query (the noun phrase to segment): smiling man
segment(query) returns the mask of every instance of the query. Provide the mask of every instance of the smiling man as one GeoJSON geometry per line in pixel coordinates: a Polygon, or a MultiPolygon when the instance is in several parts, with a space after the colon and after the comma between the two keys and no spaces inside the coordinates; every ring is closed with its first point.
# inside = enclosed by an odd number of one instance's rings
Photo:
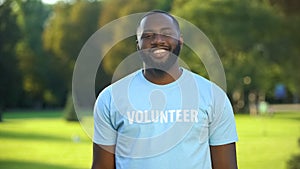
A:
{"type": "Polygon", "coordinates": [[[232,108],[226,94],[216,85],[200,76],[180,67],[178,63],[178,58],[183,42],[178,21],[171,15],[162,11],[152,11],[143,16],[137,28],[137,49],[144,63],[144,67],[109,86],[102,91],[96,101],[94,110],[93,169],[199,169],[237,169],[235,143],[237,139],[236,128],[232,108]]]}
{"type": "Polygon", "coordinates": [[[169,16],[167,18],[165,15],[159,16],[158,17],[159,13],[155,14],[150,13],[145,16],[143,20],[141,21],[137,31],[138,46],[137,46],[139,50],[143,50],[140,53],[143,60],[145,64],[144,75],[148,80],[157,84],[168,83],[172,82],[174,77],[176,79],[181,75],[181,71],[178,65],[177,58],[180,52],[181,47],[183,43],[182,37],[181,37],[178,23],[169,16]],[[169,81],[165,82],[161,80],[164,79],[168,76],[172,76],[169,81]],[[155,76],[164,77],[162,78],[158,78],[155,76]]]}

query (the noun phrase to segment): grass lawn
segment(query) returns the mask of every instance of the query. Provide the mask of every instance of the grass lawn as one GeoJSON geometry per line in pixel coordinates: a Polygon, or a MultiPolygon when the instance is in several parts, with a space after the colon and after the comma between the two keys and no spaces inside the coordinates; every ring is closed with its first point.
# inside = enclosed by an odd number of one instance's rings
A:
{"type": "MultiPolygon", "coordinates": [[[[75,122],[67,122],[62,119],[60,110],[48,112],[13,112],[5,113],[3,118],[4,122],[0,123],[0,169],[7,169],[81,169],[90,168],[92,157],[92,141],[84,132],[81,128],[80,124],[75,122]]],[[[237,145],[238,164],[240,169],[286,169],[286,161],[290,158],[292,154],[299,153],[299,149],[297,144],[297,140],[300,136],[300,113],[284,113],[276,114],[271,117],[251,117],[247,115],[236,115],[237,126],[239,137],[239,141],[237,145]]]]}
{"type": "Polygon", "coordinates": [[[4,115],[4,122],[0,123],[0,168],[3,169],[80,169],[90,168],[92,156],[92,143],[90,139],[81,128],[80,124],[76,122],[66,122],[62,117],[61,113],[59,111],[55,112],[36,112],[32,113],[28,112],[14,113],[11,112],[4,115]]]}
{"type": "Polygon", "coordinates": [[[287,167],[286,163],[290,158],[292,154],[300,153],[300,148],[298,145],[298,138],[300,138],[300,113],[283,113],[279,114],[276,114],[270,117],[251,117],[247,115],[236,115],[237,128],[239,137],[239,141],[237,144],[237,151],[239,168],[244,169],[286,169],[287,167]]]}

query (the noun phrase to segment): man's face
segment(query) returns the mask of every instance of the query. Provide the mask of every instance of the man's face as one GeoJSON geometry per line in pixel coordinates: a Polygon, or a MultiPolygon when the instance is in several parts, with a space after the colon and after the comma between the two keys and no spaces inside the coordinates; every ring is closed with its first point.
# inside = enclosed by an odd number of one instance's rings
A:
{"type": "Polygon", "coordinates": [[[138,33],[138,47],[140,50],[140,54],[147,68],[159,69],[165,71],[169,70],[172,65],[177,61],[179,53],[181,48],[182,42],[179,31],[172,19],[172,18],[164,14],[156,13],[158,14],[152,14],[145,17],[141,22],[140,27],[138,33]]]}

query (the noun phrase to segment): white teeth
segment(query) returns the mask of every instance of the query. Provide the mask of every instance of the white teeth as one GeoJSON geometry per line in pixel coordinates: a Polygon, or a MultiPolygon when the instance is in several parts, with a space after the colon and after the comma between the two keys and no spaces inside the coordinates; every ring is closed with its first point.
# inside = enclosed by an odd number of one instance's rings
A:
{"type": "Polygon", "coordinates": [[[167,51],[163,49],[160,49],[156,50],[152,53],[157,54],[158,54],[166,52],[167,51]]]}

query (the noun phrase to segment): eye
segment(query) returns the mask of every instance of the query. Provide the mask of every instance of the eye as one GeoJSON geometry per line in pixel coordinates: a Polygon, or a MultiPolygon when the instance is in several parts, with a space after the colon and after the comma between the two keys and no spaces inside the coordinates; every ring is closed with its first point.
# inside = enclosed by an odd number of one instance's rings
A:
{"type": "Polygon", "coordinates": [[[162,35],[166,37],[175,37],[175,32],[174,32],[170,30],[166,30],[162,32],[161,31],[161,35],[162,35]]]}
{"type": "Polygon", "coordinates": [[[141,39],[150,39],[154,37],[156,35],[153,33],[143,33],[141,37],[141,39]]]}

